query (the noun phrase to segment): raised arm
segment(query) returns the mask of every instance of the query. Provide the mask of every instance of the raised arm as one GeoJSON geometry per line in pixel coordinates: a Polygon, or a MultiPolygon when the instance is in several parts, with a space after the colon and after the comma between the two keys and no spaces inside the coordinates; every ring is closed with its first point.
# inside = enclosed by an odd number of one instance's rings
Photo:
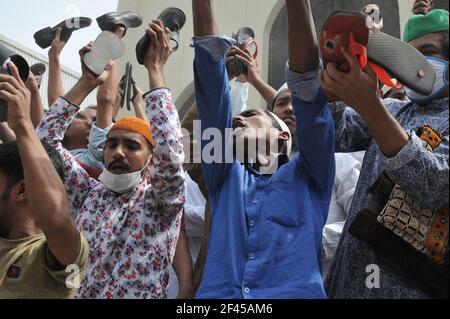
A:
{"type": "Polygon", "coordinates": [[[292,71],[299,73],[304,73],[317,70],[319,66],[319,51],[316,31],[309,1],[305,0],[286,0],[286,4],[288,12],[289,30],[289,66],[292,71]]]}
{"type": "Polygon", "coordinates": [[[213,9],[212,0],[192,0],[193,13],[194,21],[194,36],[201,36],[218,35],[218,29],[214,17],[213,9]]]}
{"type": "MultiPolygon", "coordinates": [[[[105,83],[99,86],[97,94],[97,111],[96,126],[101,129],[105,129],[111,127],[115,110],[117,95],[117,88],[119,84],[118,62],[112,61],[110,65],[111,65],[111,69],[109,75],[106,80],[105,83]]],[[[115,32],[115,33],[119,38],[123,38],[125,34],[125,28],[119,26],[115,32]]]]}
{"type": "MultiPolygon", "coordinates": [[[[84,100],[99,84],[103,83],[109,75],[109,70],[104,72],[100,77],[96,78],[86,68],[82,63],[83,75],[74,87],[63,98],[59,98],[49,110],[37,130],[39,137],[51,145],[63,156],[64,162],[65,177],[66,177],[65,183],[69,198],[72,212],[77,211],[82,204],[92,186],[96,183],[93,179],[90,179],[88,173],[79,165],[74,157],[63,147],[62,143],[65,133],[76,115],[79,111],[79,106],[84,100]]],[[[81,57],[92,49],[92,45],[88,45],[80,51],[81,57]]]]}
{"type": "Polygon", "coordinates": [[[176,107],[173,103],[170,91],[167,89],[163,74],[164,66],[173,51],[169,43],[171,31],[164,27],[161,21],[154,19],[145,32],[151,37],[151,46],[145,57],[145,65],[149,74],[150,92],[146,94],[144,98],[146,102],[148,119],[152,128],[152,134],[155,141],[155,145],[150,167],[150,180],[153,188],[149,188],[154,194],[157,200],[158,211],[170,220],[176,218],[182,209],[185,201],[185,175],[183,169],[184,157],[181,126],[176,107]]]}
{"type": "Polygon", "coordinates": [[[31,105],[30,114],[32,123],[35,128],[37,128],[44,116],[44,109],[42,99],[39,90],[38,84],[36,79],[32,72],[30,72],[29,77],[25,83],[26,87],[31,93],[31,105]]]}
{"type": "Polygon", "coordinates": [[[319,53],[315,29],[309,1],[305,0],[286,0],[288,12],[289,38],[289,66],[286,71],[287,82],[292,94],[292,101],[297,121],[297,140],[300,154],[299,158],[302,170],[308,174],[319,195],[325,200],[330,200],[335,174],[335,161],[334,156],[335,146],[335,130],[333,121],[324,92],[320,88],[318,79],[319,69],[319,53]]]}
{"type": "Polygon", "coordinates": [[[144,120],[148,120],[143,107],[143,96],[144,92],[138,87],[136,83],[133,83],[133,89],[135,93],[134,97],[133,97],[132,101],[134,108],[136,117],[144,120]]]}
{"type": "Polygon", "coordinates": [[[78,258],[81,247],[80,235],[69,215],[68,199],[63,184],[36,133],[30,117],[30,103],[31,95],[29,91],[21,80],[17,69],[13,64],[9,65],[12,76],[0,76],[0,97],[8,102],[8,121],[16,134],[19,151],[23,166],[26,191],[35,222],[44,231],[49,249],[54,257],[64,266],[74,263],[78,258]]]}
{"type": "Polygon", "coordinates": [[[55,38],[52,43],[52,45],[48,53],[49,61],[48,86],[48,104],[49,106],[53,105],[58,98],[65,95],[64,88],[62,78],[61,70],[60,55],[66,43],[66,42],[60,40],[62,30],[63,29],[59,28],[56,33],[55,38]]]}
{"type": "MultiPolygon", "coordinates": [[[[210,196],[214,196],[221,186],[228,174],[231,164],[225,164],[226,144],[226,129],[232,128],[232,110],[229,83],[226,68],[226,55],[233,44],[233,40],[228,38],[217,36],[218,32],[213,15],[212,0],[193,0],[194,26],[194,46],[195,50],[194,71],[196,100],[202,127],[202,133],[209,133],[209,138],[219,130],[222,136],[213,136],[222,139],[222,149],[214,151],[222,154],[214,154],[214,158],[220,158],[218,163],[215,159],[212,163],[203,161],[203,171],[210,196]]],[[[209,141],[202,140],[202,152],[207,146],[209,141]]]]}
{"type": "Polygon", "coordinates": [[[248,50],[242,50],[237,47],[233,47],[231,50],[230,55],[234,55],[247,66],[248,72],[244,77],[258,92],[263,98],[266,101],[267,105],[272,105],[277,93],[276,90],[267,83],[261,78],[258,60],[254,59],[248,50]]]}

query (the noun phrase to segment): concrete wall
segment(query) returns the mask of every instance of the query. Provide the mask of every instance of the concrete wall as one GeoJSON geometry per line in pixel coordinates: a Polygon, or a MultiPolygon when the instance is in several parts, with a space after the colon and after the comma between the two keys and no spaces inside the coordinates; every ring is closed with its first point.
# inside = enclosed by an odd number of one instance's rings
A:
{"type": "MultiPolygon", "coordinates": [[[[173,6],[178,7],[187,14],[187,23],[181,34],[180,48],[172,57],[166,68],[165,72],[167,84],[171,89],[178,108],[184,113],[183,106],[191,105],[193,89],[193,72],[192,68],[193,50],[189,45],[193,33],[191,0],[120,0],[118,11],[133,10],[141,14],[146,22],[158,16],[163,9],[173,6]]],[[[230,35],[242,26],[249,26],[255,30],[256,38],[260,45],[260,65],[263,79],[269,81],[270,39],[272,28],[277,17],[285,5],[285,0],[216,0],[214,3],[217,22],[221,33],[230,35]]],[[[146,69],[138,65],[135,55],[135,45],[143,34],[144,26],[138,29],[130,30],[125,39],[127,47],[127,53],[121,60],[121,70],[124,71],[126,61],[133,63],[134,67],[135,79],[144,90],[148,88],[146,69]]],[[[402,33],[403,27],[410,15],[413,0],[398,0],[399,22],[400,29],[398,34],[402,33]]],[[[255,90],[252,87],[248,105],[252,107],[263,107],[264,103],[255,90]]],[[[314,6],[322,6],[328,10],[328,6],[338,6],[339,0],[312,0],[314,6]]],[[[353,0],[347,0],[357,6],[369,3],[377,3],[378,0],[367,1],[353,0]]],[[[392,13],[388,11],[389,19],[397,17],[391,17],[392,13]]],[[[287,48],[278,48],[278,50],[287,50],[287,48]]]]}

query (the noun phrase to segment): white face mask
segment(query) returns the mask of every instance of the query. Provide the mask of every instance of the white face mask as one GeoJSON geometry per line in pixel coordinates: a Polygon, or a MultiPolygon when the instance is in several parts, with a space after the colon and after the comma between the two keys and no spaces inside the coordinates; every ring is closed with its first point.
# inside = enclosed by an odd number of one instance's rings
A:
{"type": "Polygon", "coordinates": [[[405,86],[405,92],[407,96],[412,102],[419,103],[423,103],[428,102],[432,100],[440,94],[447,88],[449,83],[448,80],[448,61],[434,57],[426,56],[427,61],[430,63],[436,72],[436,79],[433,91],[430,95],[424,95],[417,92],[405,86]]]}
{"type": "Polygon", "coordinates": [[[105,168],[102,173],[99,177],[99,181],[101,182],[109,189],[113,192],[119,194],[124,194],[133,189],[141,183],[143,178],[142,174],[147,167],[147,166],[150,161],[150,158],[149,160],[142,170],[133,173],[127,174],[117,175],[112,173],[105,168]]]}
{"type": "Polygon", "coordinates": [[[249,89],[249,83],[241,83],[237,81],[232,81],[230,85],[231,87],[230,93],[231,95],[232,108],[233,116],[239,115],[247,109],[247,105],[249,89]]]}

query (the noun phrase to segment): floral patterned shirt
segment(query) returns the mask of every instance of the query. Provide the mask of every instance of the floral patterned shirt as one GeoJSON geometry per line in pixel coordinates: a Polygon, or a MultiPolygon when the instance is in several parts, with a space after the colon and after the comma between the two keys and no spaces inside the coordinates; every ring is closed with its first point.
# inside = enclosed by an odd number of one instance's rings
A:
{"type": "Polygon", "coordinates": [[[64,98],[59,98],[50,109],[38,129],[38,135],[57,149],[63,155],[65,170],[65,185],[69,197],[71,212],[78,228],[82,231],[89,243],[90,248],[88,268],[77,297],[106,299],[111,298],[166,298],[169,275],[169,267],[172,263],[178,238],[182,208],[185,201],[185,179],[182,165],[184,160],[181,127],[176,108],[172,102],[170,90],[166,89],[158,89],[146,94],[147,112],[152,128],[152,133],[156,143],[150,166],[149,183],[145,180],[133,190],[120,196],[110,191],[101,183],[91,178],[75,159],[61,144],[66,131],[79,109],[64,98]]]}

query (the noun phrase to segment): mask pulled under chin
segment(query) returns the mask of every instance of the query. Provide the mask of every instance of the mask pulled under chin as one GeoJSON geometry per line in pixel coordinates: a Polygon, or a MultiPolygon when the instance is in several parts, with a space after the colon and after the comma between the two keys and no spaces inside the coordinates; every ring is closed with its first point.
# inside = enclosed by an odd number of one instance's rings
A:
{"type": "Polygon", "coordinates": [[[133,173],[120,175],[114,174],[109,171],[105,168],[102,173],[99,177],[99,181],[103,183],[108,189],[115,193],[120,194],[124,194],[138,186],[142,182],[143,178],[143,173],[149,164],[147,163],[142,170],[133,173]]]}
{"type": "Polygon", "coordinates": [[[433,57],[427,56],[426,58],[436,72],[436,79],[434,87],[432,93],[429,95],[424,95],[417,92],[405,86],[405,93],[412,102],[419,103],[423,103],[428,102],[432,100],[438,96],[447,88],[449,84],[448,79],[448,61],[441,59],[433,57]]]}

